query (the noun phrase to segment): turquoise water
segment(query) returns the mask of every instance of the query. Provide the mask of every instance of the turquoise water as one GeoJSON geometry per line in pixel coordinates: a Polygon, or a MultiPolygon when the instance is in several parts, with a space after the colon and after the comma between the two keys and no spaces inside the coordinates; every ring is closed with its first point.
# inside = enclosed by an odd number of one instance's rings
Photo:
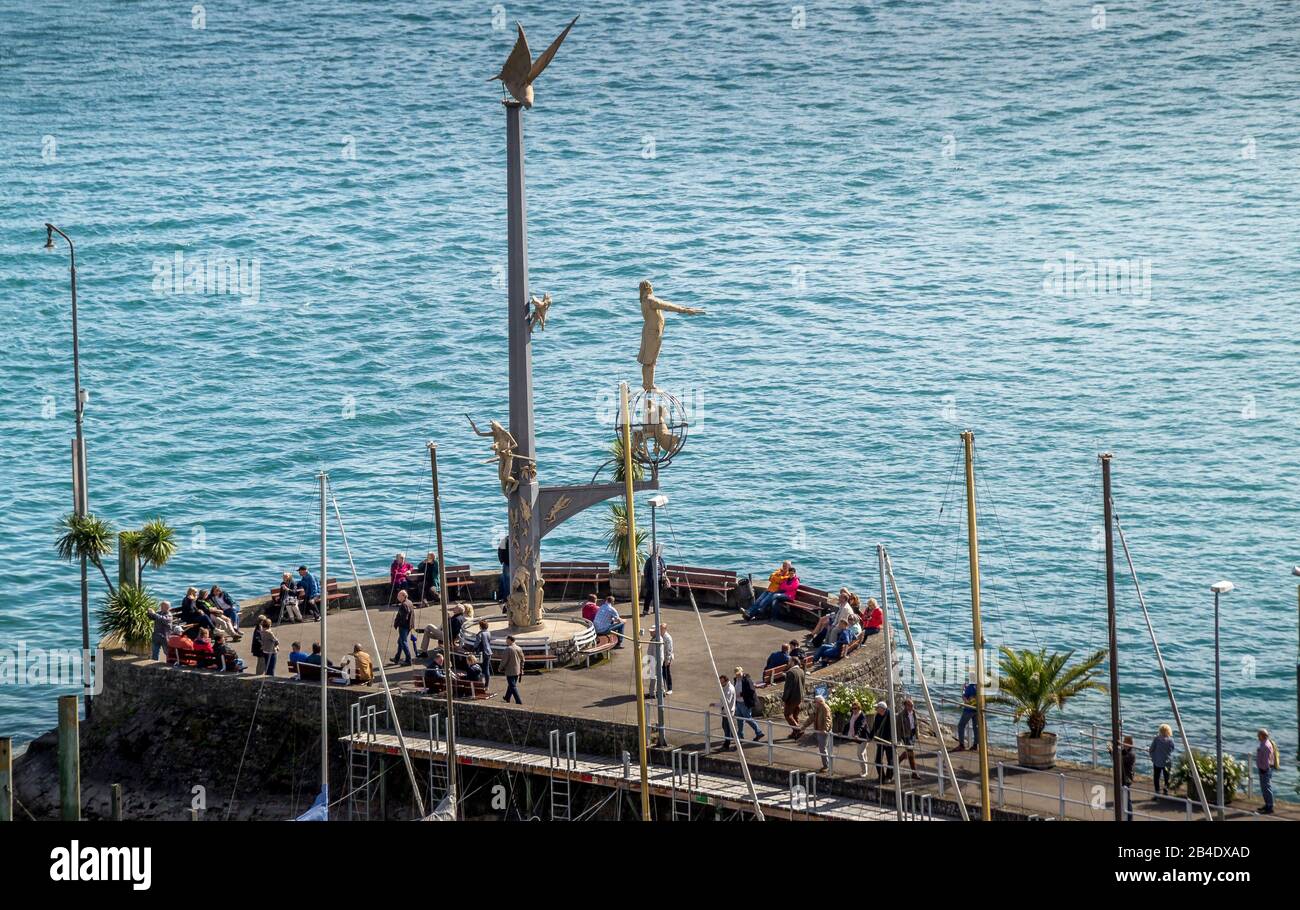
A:
{"type": "MultiPolygon", "coordinates": [[[[574,11],[583,14],[526,113],[532,290],[554,294],[548,329],[534,343],[541,481],[584,482],[605,458],[610,395],[637,375],[637,281],[648,276],[665,299],[708,308],[706,317],[670,316],[658,379],[697,407],[688,449],[667,474],[670,558],[761,573],[789,554],[810,584],[875,589],[874,545],[888,544],[918,633],[930,648],[965,647],[970,634],[957,434],[969,425],[978,435],[987,629],[992,645],[1093,649],[1105,645],[1098,452],[1114,451],[1115,494],[1193,736],[1208,745],[1213,721],[1211,581],[1235,582],[1223,614],[1227,746],[1244,752],[1263,723],[1294,756],[1300,394],[1296,341],[1299,7],[1286,3],[1108,5],[1103,29],[1086,3],[909,3],[809,4],[802,29],[786,4],[507,4],[540,51],[574,11]],[[1067,259],[1124,260],[1134,279],[1102,286],[1054,281],[1067,259]]],[[[486,5],[227,2],[209,4],[200,30],[188,4],[4,3],[1,18],[0,379],[0,637],[12,644],[75,646],[79,639],[77,572],[53,559],[53,523],[70,505],[68,441],[73,431],[66,250],[43,252],[43,222],[54,221],[77,241],[92,508],[125,527],[161,513],[178,527],[182,551],[148,580],[175,601],[189,582],[253,596],[315,552],[315,471],[331,471],[363,574],[380,574],[398,548],[414,554],[432,539],[425,439],[438,440],[450,558],[490,567],[505,513],[485,447],[463,419],[506,419],[504,117],[493,75],[514,40],[486,5]],[[248,294],[166,292],[176,254],[185,262],[241,258],[248,294]]],[[[1132,588],[1120,584],[1124,713],[1143,730],[1169,717],[1132,588]]],[[[54,690],[0,686],[0,731],[27,738],[53,724],[54,690]]],[[[548,558],[601,558],[599,509],[546,538],[548,558]]],[[[1105,721],[1105,699],[1089,697],[1069,717],[1105,721]]]]}

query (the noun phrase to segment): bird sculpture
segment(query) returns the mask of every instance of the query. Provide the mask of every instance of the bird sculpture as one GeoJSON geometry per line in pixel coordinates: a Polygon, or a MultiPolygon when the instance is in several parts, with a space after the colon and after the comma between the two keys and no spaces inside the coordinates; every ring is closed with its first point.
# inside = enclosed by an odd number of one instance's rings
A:
{"type": "Polygon", "coordinates": [[[576,16],[536,61],[532,60],[525,33],[521,25],[517,24],[518,33],[516,42],[500,73],[488,81],[500,80],[507,91],[527,109],[531,109],[534,99],[534,92],[532,84],[553,59],[559,47],[579,17],[576,16]]]}

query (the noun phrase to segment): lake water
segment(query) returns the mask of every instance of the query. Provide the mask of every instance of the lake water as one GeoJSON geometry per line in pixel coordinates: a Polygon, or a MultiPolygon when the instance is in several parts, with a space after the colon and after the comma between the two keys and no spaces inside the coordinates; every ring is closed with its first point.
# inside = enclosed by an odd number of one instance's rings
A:
{"type": "MultiPolygon", "coordinates": [[[[1052,2],[808,4],[802,20],[791,4],[650,3],[450,5],[223,1],[197,13],[187,3],[5,3],[0,11],[0,338],[0,496],[0,636],[8,647],[73,647],[79,642],[77,571],[53,558],[54,522],[71,507],[68,455],[73,419],[66,247],[45,253],[43,223],[52,220],[77,242],[91,508],[126,527],[159,513],[177,526],[182,551],[147,580],[175,602],[189,582],[254,596],[315,551],[315,472],[330,470],[363,574],[381,574],[396,549],[416,553],[432,542],[426,439],[439,442],[449,558],[490,568],[505,514],[486,448],[463,418],[506,420],[504,117],[493,75],[511,48],[513,19],[527,23],[536,55],[575,11],[583,14],[526,113],[532,290],[554,294],[548,329],[534,343],[540,480],[582,483],[605,459],[618,380],[637,380],[638,280],[706,316],[669,316],[658,378],[697,410],[687,450],[666,473],[669,560],[763,573],[789,555],[811,585],[876,590],[874,545],[889,545],[916,631],[929,649],[967,648],[970,632],[958,432],[977,431],[987,639],[994,646],[1094,649],[1106,644],[1098,452],[1114,451],[1115,496],[1192,735],[1208,747],[1213,733],[1212,581],[1233,580],[1222,618],[1226,745],[1243,753],[1267,724],[1289,759],[1295,755],[1296,562],[1300,562],[1300,380],[1297,368],[1300,6],[1283,2],[1106,4],[1052,2]],[[177,256],[183,269],[238,259],[239,288],[172,286],[177,256]]],[[[1143,734],[1171,717],[1132,588],[1120,575],[1119,613],[1125,717],[1143,734]]],[[[53,725],[56,689],[0,685],[0,732],[28,738],[53,725]]],[[[546,558],[604,559],[598,508],[546,538],[546,558]]],[[[1106,721],[1105,697],[1090,695],[1069,708],[1070,719],[1106,721]]]]}

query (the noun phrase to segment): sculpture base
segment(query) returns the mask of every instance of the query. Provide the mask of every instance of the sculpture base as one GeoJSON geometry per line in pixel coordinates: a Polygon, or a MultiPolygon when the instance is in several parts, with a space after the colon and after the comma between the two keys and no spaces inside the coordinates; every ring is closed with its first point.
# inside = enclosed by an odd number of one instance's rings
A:
{"type": "Polygon", "coordinates": [[[541,622],[525,628],[514,625],[507,616],[498,614],[493,616],[485,616],[489,624],[489,633],[495,651],[499,652],[506,647],[506,636],[513,635],[517,643],[525,652],[536,653],[544,648],[557,665],[568,663],[577,657],[578,653],[593,646],[596,638],[594,628],[586,620],[558,615],[544,615],[541,622]]]}

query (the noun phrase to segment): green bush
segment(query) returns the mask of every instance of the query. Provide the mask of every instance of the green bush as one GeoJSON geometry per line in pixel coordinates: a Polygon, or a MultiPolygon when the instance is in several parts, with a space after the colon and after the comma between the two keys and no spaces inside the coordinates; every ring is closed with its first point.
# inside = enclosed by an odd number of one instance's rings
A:
{"type": "Polygon", "coordinates": [[[106,596],[98,614],[101,637],[113,637],[128,649],[141,650],[148,647],[152,638],[153,622],[148,615],[149,610],[156,611],[158,603],[144,588],[126,584],[106,596]]]}
{"type": "MultiPolygon", "coordinates": [[[[1217,765],[1216,756],[1212,754],[1195,753],[1195,763],[1207,798],[1212,804],[1217,798],[1217,765]]],[[[1247,769],[1245,763],[1236,760],[1228,755],[1224,755],[1224,800],[1226,804],[1231,804],[1240,785],[1244,781],[1247,769]]],[[[1175,788],[1186,786],[1188,797],[1195,797],[1195,787],[1192,782],[1187,755],[1183,754],[1179,756],[1171,775],[1171,786],[1175,788]]]]}

